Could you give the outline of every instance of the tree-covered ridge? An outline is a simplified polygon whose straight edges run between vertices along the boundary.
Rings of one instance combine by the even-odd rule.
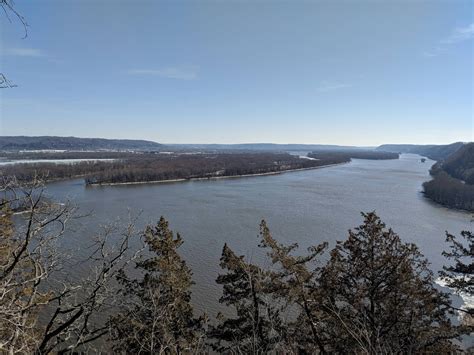
[[[463,181],[467,184],[474,185],[474,143],[468,143],[460,149],[448,157],[442,164],[442,169],[450,175],[455,178],[459,179]]]
[[[432,180],[423,183],[423,188],[425,196],[440,204],[453,208],[462,209],[469,211],[474,211],[474,185],[464,184],[461,180],[451,177],[448,173],[441,171],[435,174]]]
[[[381,151],[391,152],[406,153],[418,154],[429,158],[433,160],[440,161],[445,159],[449,156],[454,153],[462,147],[463,147],[464,143],[460,142],[450,144],[446,145],[424,145],[402,144],[385,144],[380,146],[375,149]]]
[[[468,143],[447,158],[443,161],[438,162],[432,167],[430,172],[433,177],[431,181],[425,182],[423,185],[425,195],[436,202],[450,207],[474,211],[474,143]]]
[[[94,138],[63,137],[51,136],[0,136],[0,150],[10,151],[27,150],[141,150],[145,151],[154,150],[158,150],[163,146],[155,142],[143,140],[114,139]]]

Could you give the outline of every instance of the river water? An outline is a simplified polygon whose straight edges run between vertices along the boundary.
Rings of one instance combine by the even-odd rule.
[[[193,302],[198,313],[204,311],[213,317],[219,309],[220,288],[214,283],[219,271],[219,260],[223,245],[227,243],[236,252],[253,261],[264,262],[262,251],[257,247],[259,222],[263,217],[267,222],[274,237],[284,243],[298,242],[301,249],[327,240],[332,247],[336,240],[345,240],[348,228],[357,227],[362,221],[360,211],[376,211],[385,223],[399,234],[404,241],[416,243],[431,263],[434,271],[439,270],[444,262],[441,252],[445,247],[445,232],[458,233],[464,229],[471,229],[470,214],[462,211],[451,210],[433,203],[421,194],[422,183],[430,178],[428,171],[434,162],[429,160],[421,164],[420,156],[405,154],[398,160],[354,160],[347,164],[319,169],[285,173],[280,175],[219,180],[122,186],[86,187],[82,179],[52,183],[48,187],[48,194],[56,200],[72,199],[83,212],[92,212],[92,216],[78,223],[65,235],[65,247],[75,250],[78,256],[86,252],[83,247],[101,224],[119,219],[124,221],[130,212],[134,215],[140,213],[139,226],[157,222],[161,214],[169,220],[171,228],[180,233],[186,243],[179,249],[194,273]],[[84,273],[88,269],[75,269],[70,273]]]

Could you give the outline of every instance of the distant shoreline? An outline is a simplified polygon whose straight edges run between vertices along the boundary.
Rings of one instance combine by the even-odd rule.
[[[157,184],[170,183],[192,181],[214,180],[240,178],[253,177],[264,176],[277,175],[289,172],[301,171],[319,169],[333,166],[342,165],[350,162],[343,162],[341,163],[331,164],[319,166],[304,168],[292,169],[277,171],[262,173],[223,176],[207,177],[186,178],[176,179],[159,180],[149,181],[128,182],[108,183],[97,183],[87,184],[86,186],[94,187],[107,186],[135,185],[148,184]]]

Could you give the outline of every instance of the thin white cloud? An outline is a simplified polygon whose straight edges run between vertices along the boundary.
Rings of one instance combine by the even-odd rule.
[[[440,40],[438,45],[431,50],[423,52],[422,54],[427,57],[434,57],[438,56],[449,49],[449,47],[458,43],[466,41],[474,38],[474,23],[473,23],[465,27],[459,27],[453,30],[451,34],[447,37]]]
[[[465,41],[470,39],[474,37],[474,23],[471,24],[465,27],[456,28],[449,37],[446,38],[440,41],[440,43],[445,44],[454,44],[456,43]]]
[[[42,51],[38,49],[32,48],[7,48],[4,52],[5,55],[13,56],[28,57],[46,57],[46,54]]]
[[[189,68],[167,67],[169,68],[153,69],[133,69],[128,71],[128,74],[135,75],[141,75],[156,76],[166,78],[184,80],[193,80],[197,78],[197,70],[195,67]]]
[[[317,89],[317,91],[322,92],[329,92],[341,89],[347,88],[352,86],[352,85],[347,83],[333,82],[323,81]]]
[[[423,56],[428,57],[435,57],[441,54],[447,50],[447,48],[442,46],[436,46],[438,47],[434,47],[432,50],[423,52]]]

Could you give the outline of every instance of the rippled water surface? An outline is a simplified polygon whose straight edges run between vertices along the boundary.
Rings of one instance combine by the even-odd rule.
[[[124,221],[131,209],[133,215],[141,211],[139,225],[156,222],[162,214],[168,219],[173,230],[180,232],[185,241],[181,249],[182,254],[193,270],[196,285],[193,291],[193,301],[197,310],[215,314],[218,309],[219,288],[214,281],[219,271],[219,259],[224,243],[228,243],[235,251],[257,261],[262,261],[262,252],[257,246],[258,227],[261,219],[266,219],[275,238],[285,243],[298,242],[302,248],[325,241],[332,243],[346,238],[348,229],[361,223],[360,212],[375,210],[389,226],[399,233],[404,240],[417,243],[422,251],[431,260],[433,270],[438,270],[444,261],[440,254],[444,247],[445,230],[455,233],[471,227],[469,213],[447,209],[437,205],[426,199],[421,192],[421,184],[430,178],[428,171],[433,162],[420,163],[420,156],[405,154],[398,160],[377,161],[365,160],[355,160],[348,164],[319,169],[287,173],[272,176],[175,183],[102,187],[85,187],[82,180],[66,181],[49,185],[48,191],[51,196],[61,200],[67,198],[73,199],[83,212],[92,211],[93,217],[76,224],[66,237],[67,247],[86,253],[82,249],[98,224],[120,218]],[[88,272],[85,268],[72,271],[77,273]]]

